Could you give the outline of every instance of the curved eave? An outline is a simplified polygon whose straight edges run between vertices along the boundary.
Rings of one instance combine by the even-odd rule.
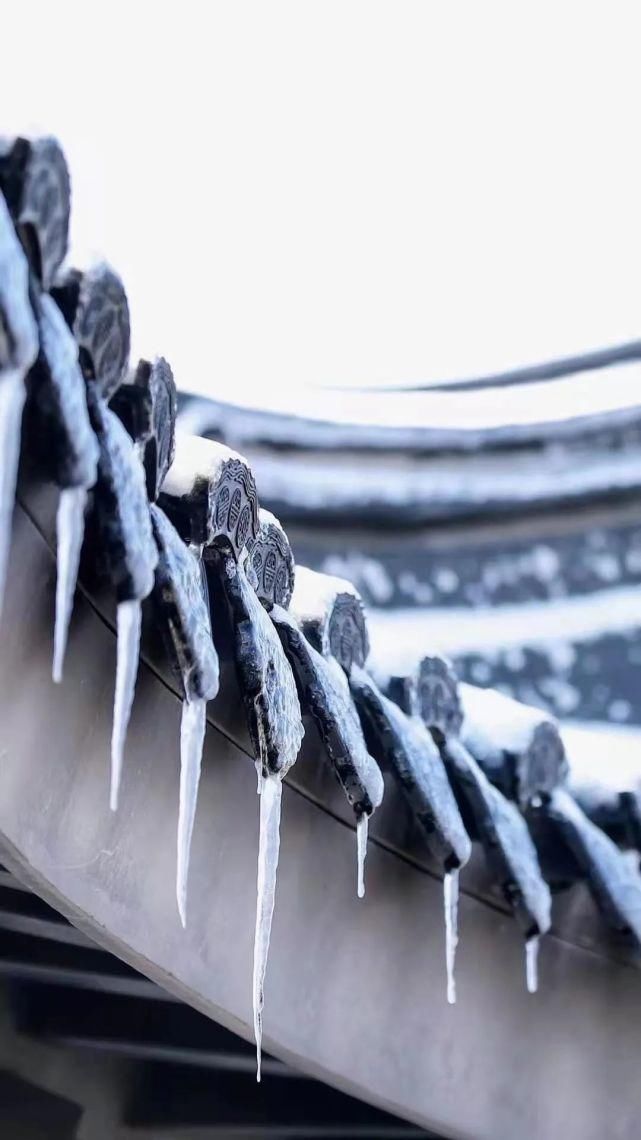
[[[374,389],[289,387],[254,385],[243,391],[181,396],[180,409],[186,431],[252,444],[291,449],[382,451],[425,456],[530,447],[536,449],[555,443],[569,443],[602,434],[615,437],[640,424],[639,388],[641,359],[636,357],[596,354],[584,358],[584,367],[579,369],[577,361],[556,362],[556,370],[550,373],[551,365],[481,380],[421,388]]]
[[[248,396],[245,402],[182,396],[178,424],[183,430],[217,438],[246,453],[259,481],[263,501],[286,521],[355,525],[364,515],[377,525],[415,526],[449,519],[494,519],[533,510],[546,511],[641,496],[638,456],[641,443],[641,407],[638,402],[641,361],[625,360],[506,388],[499,383],[471,390],[383,391],[311,391],[264,393],[266,407],[257,407]]]
[[[556,930],[542,945],[540,993],[529,997],[523,981],[523,949],[514,923],[491,893],[483,868],[476,864],[463,877],[458,964],[458,1006],[446,1005],[441,885],[392,786],[372,824],[366,899],[355,898],[355,840],[349,811],[309,729],[302,755],[286,782],[277,901],[266,989],[266,1049],[317,1078],[446,1136],[499,1140],[522,1133],[535,1140],[557,1135],[586,1140],[635,1135],[641,1107],[637,1060],[641,1045],[641,976],[626,948],[609,941],[581,890],[558,903]],[[180,701],[170,676],[148,650],[141,664],[118,815],[108,809],[108,763],[115,652],[113,614],[99,597],[83,589],[77,598],[63,686],[50,681],[51,633],[55,569],[50,542],[53,515],[51,494],[23,490],[16,517],[0,652],[0,848],[2,861],[93,939],[182,999],[251,1040],[251,977],[258,821],[255,780],[229,662],[224,666],[221,696],[211,705],[192,856],[188,926],[183,932],[176,911],[174,893]]]

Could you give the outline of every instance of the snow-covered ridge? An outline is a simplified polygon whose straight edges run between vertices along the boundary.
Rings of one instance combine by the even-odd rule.
[[[520,453],[517,461],[511,452],[420,459],[411,455],[349,454],[302,450],[282,456],[263,447],[250,449],[249,456],[264,499],[285,515],[291,512],[333,513],[365,513],[370,507],[386,513],[402,511],[404,518],[421,519],[447,518],[453,512],[500,509],[584,498],[591,495],[636,490],[641,486],[641,470],[638,445],[628,450],[601,451],[596,447],[586,448],[578,454],[561,446],[548,448],[544,454]],[[518,479],[514,474],[518,463]]]
[[[425,652],[437,652],[447,656],[474,651],[490,654],[494,651],[511,647],[556,647],[561,657],[571,642],[594,638],[605,633],[633,630],[641,625],[640,595],[637,587],[620,587],[542,603],[534,602],[494,607],[466,608],[413,608],[390,610],[369,608],[368,621],[373,659],[384,663],[388,671],[399,670],[416,663]]]
[[[203,434],[211,430],[239,443],[260,437],[271,442],[296,442],[301,446],[355,446],[364,442],[371,447],[475,447],[485,440],[534,439],[550,433],[561,437],[583,429],[591,418],[615,425],[638,420],[641,379],[641,361],[629,361],[608,367],[564,376],[554,380],[505,388],[486,388],[470,391],[360,391],[311,388],[301,384],[295,391],[282,387],[255,386],[235,392],[233,399],[189,397],[184,401],[180,424],[185,431]]]

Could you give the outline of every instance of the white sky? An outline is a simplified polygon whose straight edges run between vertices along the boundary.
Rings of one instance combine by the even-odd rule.
[[[180,387],[230,397],[314,385],[408,382],[482,373],[635,338],[641,333],[638,284],[641,265],[641,86],[639,8],[633,3],[481,3],[331,0],[280,2],[76,3],[8,4],[2,18],[1,129],[56,132],[66,149],[74,183],[73,250],[77,263],[104,254],[121,273],[129,292],[136,350],[168,356]]]

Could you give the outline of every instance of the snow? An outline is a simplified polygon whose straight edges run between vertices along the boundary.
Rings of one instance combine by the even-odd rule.
[[[339,451],[290,451],[285,462],[280,452],[252,446],[250,457],[257,484],[265,501],[321,511],[361,511],[369,505],[404,508],[438,518],[462,506],[513,503],[529,504],[538,501],[556,501],[559,497],[582,498],[596,492],[626,490],[639,487],[638,450],[601,451],[593,445],[582,450],[563,446],[534,455],[525,450],[519,454],[519,479],[514,478],[514,454],[508,450],[430,457],[366,452],[357,456]]]
[[[434,591],[432,587],[429,583],[421,582],[417,577],[415,573],[410,571],[400,571],[398,578],[398,590],[421,605],[428,604],[432,602],[434,595]]]
[[[254,1027],[257,1055],[257,1082],[261,1081],[262,1018],[264,1003],[264,986],[271,932],[280,844],[280,826],[282,791],[282,783],[279,775],[268,774],[263,776],[260,798],[260,817],[256,919],[254,949],[253,984],[253,1005]]]
[[[138,667],[141,625],[141,602],[136,600],[119,603],[117,609],[117,663],[111,750],[111,779],[110,806],[112,811],[117,811],[125,741],[133,700]]]
[[[538,689],[560,713],[568,715],[574,712],[581,702],[581,692],[577,687],[560,677],[543,677],[538,682]]]
[[[365,592],[375,603],[384,604],[392,599],[394,591],[394,584],[383,564],[377,560],[353,551],[344,555],[333,553],[326,556],[321,566],[321,570],[324,574],[349,580],[357,590]]]
[[[608,789],[615,800],[621,792],[631,792],[641,796],[641,730],[608,724],[581,724],[577,722],[564,722],[561,727],[561,733],[570,764],[569,786],[573,793],[580,793],[582,802],[588,803],[592,795],[599,801],[603,800]]]
[[[179,807],[177,838],[177,865],[176,894],[179,913],[183,928],[186,924],[187,884],[191,844],[195,817],[203,747],[206,727],[206,700],[196,698],[192,700],[184,700],[182,709],[180,758],[181,762]]]
[[[570,642],[591,639],[605,633],[632,630],[641,626],[638,586],[622,587],[594,591],[590,594],[543,602],[526,602],[517,604],[479,607],[404,608],[387,610],[370,607],[367,614],[372,659],[388,672],[402,674],[410,671],[427,651],[448,656],[477,651],[485,656],[512,647],[541,648],[548,652],[555,667],[568,668],[576,656]]]
[[[459,584],[459,578],[457,574],[448,567],[441,567],[434,572],[434,582],[438,590],[446,594],[455,592]]]
[[[526,752],[532,742],[534,732],[538,725],[550,722],[553,718],[539,709],[528,706],[493,689],[485,689],[461,682],[458,687],[464,718],[461,735],[464,743],[476,758],[483,759],[485,754],[492,754],[499,750],[505,750],[516,755]]]
[[[616,699],[610,703],[608,710],[608,715],[611,720],[617,722],[624,722],[629,719],[632,714],[633,710],[630,702],[624,699]]]
[[[445,874],[443,882],[443,892],[446,945],[447,995],[448,1004],[456,1004],[455,961],[456,950],[458,943],[458,909],[459,887],[459,868]]]
[[[63,667],[84,532],[84,517],[88,491],[83,487],[72,487],[61,491],[57,513],[57,562],[56,607],[54,633],[54,653],[52,675],[54,682],[58,683],[62,681]]]
[[[337,597],[346,596],[360,606],[360,600],[354,584],[346,578],[317,572],[301,565],[297,565],[295,583],[290,609],[304,630],[309,624],[317,635],[322,654],[330,653],[329,634],[333,610]]]

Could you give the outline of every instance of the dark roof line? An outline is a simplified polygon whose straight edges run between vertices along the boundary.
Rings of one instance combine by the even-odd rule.
[[[516,386],[524,384],[553,380],[586,371],[598,370],[613,365],[641,360],[641,339],[610,347],[494,374],[474,378],[426,383],[383,386],[358,386],[353,390],[362,391],[409,392],[468,391]]]

